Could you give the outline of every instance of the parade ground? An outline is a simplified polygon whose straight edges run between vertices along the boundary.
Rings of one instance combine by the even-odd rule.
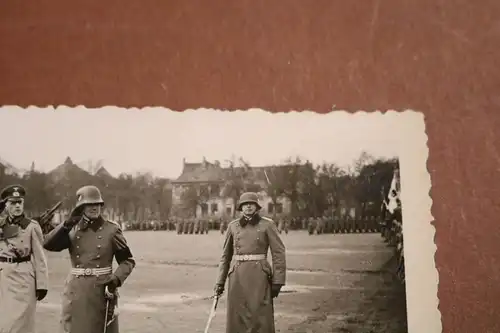
[[[275,302],[275,315],[277,332],[313,333],[330,332],[374,332],[395,333],[406,332],[404,288],[393,277],[392,248],[387,247],[378,233],[366,234],[334,234],[308,235],[306,231],[293,231],[281,234],[287,250],[287,284]],[[124,333],[185,332],[203,332],[212,302],[209,298],[212,294],[224,236],[217,231],[210,231],[208,235],[185,234],[179,235],[171,231],[124,231],[138,265],[120,291],[120,331]],[[58,332],[63,285],[70,267],[69,256],[66,250],[62,253],[48,253],[50,273],[50,289],[47,298],[38,303],[37,318],[37,329],[39,333]],[[209,332],[224,333],[225,308],[225,293],[220,302]]]

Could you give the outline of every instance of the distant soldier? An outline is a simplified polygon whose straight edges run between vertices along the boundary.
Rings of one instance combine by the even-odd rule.
[[[209,220],[204,220],[203,223],[203,227],[202,229],[205,234],[208,234],[209,229],[209,225],[213,224],[212,219]]]
[[[310,217],[308,223],[308,231],[309,235],[312,235],[314,233],[315,227],[315,222],[313,217]]]
[[[324,226],[324,233],[332,233],[332,222],[330,217],[326,215],[323,216]]]
[[[183,226],[182,219],[178,218],[174,219],[176,220],[176,230],[177,234],[182,234],[183,228]]]
[[[189,228],[189,220],[186,218],[184,218],[183,221],[183,234],[188,234]]]
[[[220,221],[220,230],[221,234],[224,234],[225,230],[226,232],[227,227],[227,223],[225,219],[224,219]]]
[[[279,235],[275,222],[268,218],[259,216],[258,212],[261,208],[258,202],[258,197],[256,193],[247,192],[241,195],[239,202],[238,210],[243,212],[242,216],[229,224],[226,234],[215,289],[215,293],[220,296],[224,290],[226,279],[228,279],[228,288],[226,322],[226,333],[244,332],[265,333],[275,333],[273,298],[277,298],[286,279],[286,260],[285,247]],[[270,247],[272,258],[272,268],[267,259],[267,254]],[[234,264],[230,264],[234,258]]]
[[[339,233],[341,228],[340,223],[340,222],[337,215],[335,215],[334,217],[333,215],[332,228],[332,232],[335,233]]]
[[[371,216],[370,219],[370,228],[372,232],[377,232],[379,228],[378,226],[378,222],[376,217],[375,216]]]
[[[63,296],[63,303],[61,324],[62,332],[73,333],[103,332],[105,326],[106,306],[105,290],[113,294],[112,309],[116,306],[117,296],[117,288],[123,285],[135,266],[135,261],[122,231],[117,223],[104,219],[101,214],[101,210],[104,203],[99,189],[94,186],[84,186],[77,191],[77,203],[68,220],[60,224],[46,236],[44,247],[50,251],[58,252],[68,249],[73,266],[67,279]],[[119,333],[118,319],[116,317],[104,332],[111,333]],[[114,273],[112,268],[113,258],[119,263]],[[108,320],[113,319],[113,313],[108,311]]]
[[[288,234],[289,228],[289,220],[290,219],[286,218],[284,220],[284,228],[285,234]]]
[[[317,217],[315,218],[316,226],[316,234],[319,235],[323,233],[323,219],[321,217]]]
[[[48,271],[47,260],[43,250],[43,236],[41,227],[36,221],[26,218],[24,214],[24,201],[26,193],[25,189],[19,185],[7,186],[1,193],[0,213],[7,209],[7,217],[0,222],[0,332],[19,333],[35,332],[35,320],[36,302],[42,300],[46,297],[48,288]]]
[[[194,234],[199,234],[200,232],[200,228],[201,220],[200,218],[196,218],[194,222]]]

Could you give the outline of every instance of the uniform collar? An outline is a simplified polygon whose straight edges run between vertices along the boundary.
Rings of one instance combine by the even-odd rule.
[[[93,230],[95,232],[103,225],[104,221],[104,220],[101,215],[97,219],[93,220],[87,219],[86,217],[82,217],[82,218],[79,223],[80,229],[80,230],[85,231],[89,228]]]
[[[244,227],[248,224],[255,225],[260,221],[260,217],[258,213],[256,213],[250,218],[249,218],[243,215],[242,217],[241,215],[239,222],[242,227]]]
[[[7,219],[7,223],[14,225],[19,225],[22,229],[26,229],[30,222],[27,218],[26,220],[24,213],[19,216],[12,218],[14,217],[8,216]]]

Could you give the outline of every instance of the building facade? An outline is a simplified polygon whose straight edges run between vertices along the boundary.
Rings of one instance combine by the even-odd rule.
[[[251,191],[258,193],[262,207],[262,214],[267,216],[284,215],[291,213],[291,201],[282,196],[278,196],[274,203],[272,198],[268,194],[268,186],[273,174],[273,169],[279,167],[223,167],[216,161],[212,163],[204,159],[201,163],[187,163],[184,159],[182,173],[177,179],[172,181],[172,196],[173,214],[181,216],[194,216],[200,218],[213,218],[232,217],[238,215],[235,211],[238,196],[236,191],[230,191],[238,186],[234,184],[242,177],[238,192]]]

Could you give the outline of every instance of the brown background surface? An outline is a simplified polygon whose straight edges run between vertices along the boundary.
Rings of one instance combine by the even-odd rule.
[[[430,154],[429,167],[433,184],[432,194],[438,247],[436,259],[440,277],[439,295],[444,331],[448,333],[500,332],[500,236],[498,188],[500,118],[498,114],[500,79],[499,70],[500,2],[493,0],[477,2],[460,0],[368,1],[195,1],[58,1],[3,1],[0,10],[0,104],[35,105],[84,105],[88,107],[115,105],[126,107],[164,106],[177,110],[202,107],[229,109],[261,108],[278,111],[310,109],[324,113],[335,104],[337,109],[356,110],[415,109],[425,112],[429,138]]]

